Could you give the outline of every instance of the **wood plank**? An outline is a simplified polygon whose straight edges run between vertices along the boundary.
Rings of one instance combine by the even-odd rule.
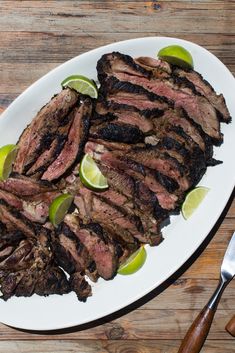
[[[123,315],[115,320],[109,322],[103,319],[95,323],[96,327],[91,327],[91,324],[85,325],[79,328],[66,329],[61,331],[47,332],[25,332],[8,327],[4,325],[0,325],[0,340],[42,340],[48,339],[55,340],[60,339],[63,332],[63,339],[90,339],[115,340],[119,339],[126,340],[157,339],[174,340],[182,339],[188,328],[199,311],[197,310],[168,310],[164,309],[160,310],[141,310],[137,309],[125,315]],[[224,329],[227,322],[234,315],[234,310],[224,310],[218,309],[209,335],[209,339],[213,339],[226,340],[231,338]]]
[[[57,341],[43,341],[39,343],[32,341],[17,341],[13,342],[4,341],[0,342],[0,346],[1,352],[8,353],[20,353],[18,352],[27,353],[69,353],[129,353],[133,352],[138,353],[177,353],[180,343],[178,340],[141,340],[137,342],[135,340],[121,341],[119,340],[115,341],[91,340],[82,341],[84,340],[66,341],[61,339]],[[234,353],[235,351],[234,340],[231,339],[226,341],[222,340],[207,341],[201,353]]]
[[[40,63],[63,62],[80,54],[103,45],[122,40],[131,39],[138,37],[135,33],[126,32],[122,33],[112,33],[104,32],[91,35],[81,32],[75,34],[67,30],[62,34],[54,32],[27,32],[23,26],[21,32],[8,32],[5,28],[2,32],[0,47],[1,56],[0,57],[0,62],[6,63],[35,62]],[[205,47],[216,55],[227,65],[232,65],[233,69],[235,64],[233,55],[230,54],[235,50],[235,45],[230,34],[218,34],[215,39],[214,34],[208,34],[200,33],[192,34],[175,32],[173,36],[192,41]],[[166,34],[163,32],[152,32],[142,32],[140,36],[159,36]]]
[[[152,1],[121,1],[117,2],[109,1],[105,1],[105,7],[103,1],[60,1],[59,9],[56,5],[56,1],[1,1],[2,15],[1,17],[0,30],[17,31],[21,32],[23,28],[27,31],[42,31],[42,17],[43,19],[43,32],[56,32],[64,34],[64,28],[68,28],[71,32],[75,33],[82,32],[91,34],[99,31],[113,33],[128,32],[143,33],[143,22],[145,32],[153,32],[157,22],[157,31],[168,33],[182,32],[201,33],[221,33],[221,28],[219,24],[223,21],[225,25],[223,32],[232,33],[234,26],[234,2],[229,1],[179,2],[175,1],[161,2],[156,7]],[[129,21],[131,16],[134,21]]]

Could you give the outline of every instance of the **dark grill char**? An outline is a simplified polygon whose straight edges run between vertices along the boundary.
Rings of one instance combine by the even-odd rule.
[[[128,143],[134,144],[136,143],[143,142],[144,140],[144,135],[141,130],[137,127],[129,124],[115,123],[110,123],[108,124],[104,123],[106,124],[96,126],[96,127],[90,129],[90,136],[94,138],[97,138],[109,141]]]
[[[57,179],[63,175],[73,164],[79,162],[82,155],[84,146],[88,136],[89,127],[90,121],[90,117],[92,110],[92,103],[89,98],[85,98],[79,107],[75,108],[74,118],[68,134],[68,138],[62,150],[58,156],[52,164],[47,169],[42,176],[42,180],[46,180],[51,181]]]
[[[78,99],[78,95],[74,90],[66,89],[51,99],[52,100],[41,109],[28,127],[24,131],[21,136],[18,143],[19,149],[14,166],[14,171],[21,173],[30,168],[40,154],[48,148],[59,125],[63,124],[64,119],[69,112],[75,105]]]

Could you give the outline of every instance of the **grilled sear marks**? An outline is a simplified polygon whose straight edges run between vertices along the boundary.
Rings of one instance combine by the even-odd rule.
[[[40,154],[48,148],[52,142],[53,136],[59,126],[64,124],[65,118],[69,112],[75,105],[78,99],[78,95],[75,91],[68,89],[63,90],[41,109],[28,127],[23,132],[18,142],[19,148],[14,166],[14,171],[20,173],[27,171],[32,165]]]
[[[90,121],[90,117],[92,110],[92,103],[89,98],[85,98],[79,107],[75,107],[74,118],[72,124],[68,133],[68,137],[61,152],[52,164],[48,168],[43,174],[41,179],[44,180],[51,181],[57,179],[63,175],[73,164],[79,162],[82,155],[84,146],[87,139]]]

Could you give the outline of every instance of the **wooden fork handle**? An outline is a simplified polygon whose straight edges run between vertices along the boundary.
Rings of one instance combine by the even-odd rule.
[[[235,337],[235,314],[231,319],[226,326],[226,328],[227,332],[231,334],[231,335]]]
[[[212,309],[207,306],[200,312],[200,313],[194,321],[183,340],[179,349],[178,353],[199,353],[205,341],[210,329],[215,313],[216,309]]]

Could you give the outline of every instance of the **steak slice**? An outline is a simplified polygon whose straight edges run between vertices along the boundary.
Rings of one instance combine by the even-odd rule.
[[[119,171],[119,174],[125,172],[124,176],[132,179],[128,179],[131,186],[131,180],[134,182],[134,188],[136,196],[135,200],[143,211],[149,212],[159,220],[166,218],[166,210],[174,210],[177,206],[178,196],[170,193],[172,189],[167,190],[168,185],[161,184],[155,172],[147,167],[145,167],[141,164],[128,159],[121,155],[118,155],[114,152],[109,151],[102,145],[88,142],[85,148],[85,152],[90,154],[96,161],[98,163],[101,170],[105,166],[115,171]],[[104,170],[104,174],[109,180],[109,174],[106,175]],[[118,182],[119,177],[116,176]]]
[[[133,125],[138,127],[142,132],[146,134],[153,130],[153,124],[149,118],[148,120],[145,116],[145,112],[140,111],[134,107],[126,104],[121,104],[109,103],[98,101],[96,105],[96,113],[97,111],[99,118],[101,115],[101,119],[106,117],[106,116],[110,117],[111,115],[112,119],[114,119],[119,122]],[[92,126],[94,122],[94,120],[93,119],[92,122]]]
[[[75,105],[78,99],[78,94],[74,91],[68,88],[63,90],[57,95],[39,111],[29,126],[23,132],[18,142],[19,149],[17,155],[14,165],[14,171],[21,174],[34,163],[39,154],[49,147],[54,131],[55,133],[59,125],[64,124],[65,118],[69,112]]]
[[[74,119],[68,134],[68,138],[60,154],[44,173],[42,176],[42,180],[46,180],[51,181],[57,179],[63,175],[73,164],[79,162],[82,155],[84,146],[88,136],[90,116],[92,112],[92,103],[89,97],[84,99],[79,108],[75,108],[75,114]]]
[[[99,93],[104,101],[104,99],[110,104],[125,104],[133,107],[140,110],[153,110],[161,114],[163,110],[168,109],[172,104],[169,100],[165,98],[153,93],[148,91],[142,87],[132,83],[128,82],[123,82],[114,77],[109,77],[104,84],[100,86]]]
[[[172,79],[167,79],[161,80],[155,79],[149,80],[142,77],[138,77],[126,74],[119,73],[114,75],[119,81],[121,87],[127,82],[137,86],[150,92],[158,96],[166,98],[174,103],[175,107],[180,107],[184,109],[187,113],[203,130],[208,136],[210,136],[215,144],[220,144],[223,140],[222,135],[220,132],[220,126],[218,117],[215,109],[210,103],[204,96],[195,94],[189,87],[185,87],[181,82],[176,82]]]
[[[97,65],[98,79],[102,84],[108,75],[113,75],[113,72],[125,72],[132,75],[147,77],[147,79],[150,75],[149,71],[144,68],[136,63],[134,61],[132,57],[128,55],[124,55],[119,53],[120,52],[114,52],[106,54],[105,54],[98,60]]]
[[[10,176],[6,181],[0,181],[0,189],[4,190],[18,196],[24,197],[25,196],[30,196],[44,193],[46,192],[55,190],[55,187],[51,184],[46,182],[33,180],[32,178],[21,175],[16,174],[12,174],[11,178]]]
[[[67,121],[68,119],[68,123],[64,125],[59,127],[54,135],[54,138],[51,143],[47,150],[46,150],[41,154],[39,156],[36,161],[32,166],[27,172],[26,174],[31,176],[32,175],[36,175],[36,178],[39,178],[42,174],[47,168],[57,157],[63,148],[64,145],[66,141],[69,130],[74,118],[75,113],[75,109],[73,109],[68,115],[66,118]]]
[[[207,81],[203,78],[201,74],[193,70],[191,70],[187,71],[179,68],[175,68],[173,72],[173,74],[181,78],[185,78],[194,85],[196,91],[206,97],[209,101],[220,114],[220,117],[222,121],[226,122],[230,122],[231,118],[224,98],[222,94],[217,95],[215,91],[208,81]]]
[[[80,242],[78,238],[65,223],[61,224],[52,237],[52,243],[53,251],[57,264],[63,268],[67,273],[71,274],[77,272],[81,272],[85,273],[89,276],[92,281],[97,281],[96,267],[93,266],[93,261],[88,252],[85,246]],[[94,269],[92,271],[88,270],[92,268]]]
[[[97,270],[100,276],[107,280],[112,278],[115,274],[117,269],[117,260],[113,244],[107,241],[102,229],[99,224],[93,223],[86,224],[81,225],[79,219],[76,215],[67,214],[64,221],[69,227],[74,234],[78,237],[81,242],[87,249],[90,255],[95,262]]]
[[[149,57],[139,57],[134,59],[135,63],[136,63],[147,70],[151,71],[152,75],[150,76],[157,78],[167,78],[171,75],[172,71],[171,65],[164,61],[157,59],[156,59]]]

